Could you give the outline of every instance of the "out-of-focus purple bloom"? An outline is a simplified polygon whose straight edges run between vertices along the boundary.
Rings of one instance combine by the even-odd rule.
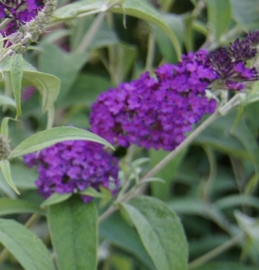
[[[44,5],[44,0],[15,0],[9,1],[11,0],[2,0],[0,4],[0,19],[10,19],[10,22],[6,25],[4,29],[0,29],[0,33],[4,35],[5,36],[9,35],[17,31],[21,25],[32,20],[37,14],[39,10],[41,10]]]
[[[208,57],[208,61],[210,62],[212,67],[220,79],[216,82],[220,82],[223,88],[226,88],[230,90],[242,90],[245,86],[244,82],[250,81],[254,81],[258,79],[258,74],[257,70],[253,67],[246,67],[246,61],[256,56],[257,52],[256,46],[259,42],[259,31],[248,33],[243,40],[238,39],[234,42],[230,44],[229,48],[224,47],[211,53]]]
[[[122,83],[116,88],[110,89],[106,92],[101,94],[96,103],[93,104],[90,118],[90,122],[92,126],[92,131],[103,137],[111,143],[127,147],[131,144],[136,144],[141,147],[169,150],[176,148],[185,138],[185,134],[192,130],[192,126],[199,121],[204,114],[213,113],[217,105],[215,100],[207,98],[205,90],[212,81],[219,77],[207,62],[207,57],[208,53],[204,51],[200,51],[196,53],[190,53],[182,58],[182,60],[178,65],[166,64],[156,69],[154,78],[147,72],[141,75],[139,79],[126,83]]]
[[[48,148],[42,150],[38,153],[34,153],[24,156],[24,160],[30,168],[31,167],[37,164],[38,168],[39,177],[36,184],[39,189],[39,193],[46,198],[55,192],[62,194],[83,191],[89,187],[91,187],[99,191],[101,186],[109,190],[114,194],[116,193],[119,187],[118,172],[118,160],[105,150],[102,145],[94,142],[82,141],[67,141],[65,142],[58,143]],[[85,203],[89,202],[93,197],[83,195],[82,198]]]
[[[32,86],[30,86],[26,87],[24,90],[23,88],[22,96],[22,100],[25,101],[29,100],[34,94],[37,90],[36,89],[36,88]]]

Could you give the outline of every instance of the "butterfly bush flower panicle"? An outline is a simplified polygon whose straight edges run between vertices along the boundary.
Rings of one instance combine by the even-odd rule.
[[[94,142],[82,141],[67,141],[65,142],[58,143],[37,153],[34,153],[24,156],[24,160],[27,164],[29,168],[37,164],[39,177],[36,182],[40,194],[47,198],[55,192],[61,194],[78,192],[83,191],[89,187],[93,188],[100,192],[100,187],[103,187],[111,191],[113,195],[116,193],[119,187],[118,172],[118,160],[110,153],[104,150],[103,145]],[[82,198],[85,203],[89,202],[93,197],[83,195]]]
[[[199,121],[204,114],[215,112],[216,105],[216,101],[212,99],[207,99],[205,90],[211,82],[217,78],[218,76],[206,61],[208,52],[203,51],[182,56],[182,60],[178,65],[166,64],[157,68],[155,72],[155,77],[151,77],[148,71],[141,75],[139,79],[133,81],[120,84],[117,88],[112,88],[99,96],[97,102],[93,103],[90,119],[93,131],[112,143],[127,147],[131,144],[136,144],[141,147],[169,150],[175,149],[185,138],[185,134],[192,130],[192,126]]]
[[[246,61],[255,57],[257,53],[256,46],[259,41],[259,31],[252,33],[248,33],[243,40],[237,40],[231,44],[229,48],[224,47],[211,53],[201,50],[195,53],[190,53],[182,56],[182,60],[176,65],[170,64],[166,64],[159,67],[155,70],[155,77],[151,77],[148,72],[141,75],[139,79],[133,81],[120,84],[117,88],[111,88],[106,92],[101,94],[93,105],[90,117],[90,122],[92,126],[92,130],[112,143],[127,147],[131,144],[136,144],[141,147],[169,150],[175,149],[186,137],[186,133],[192,130],[194,124],[200,121],[204,114],[210,114],[214,112],[217,105],[215,100],[206,97],[206,89],[219,89],[242,90],[247,82],[258,80],[258,73],[255,67],[247,67]]]
[[[247,61],[253,58],[257,55],[257,51],[256,46],[259,42],[259,31],[248,33],[243,40],[238,39],[234,42],[230,44],[229,48],[224,47],[211,53],[208,57],[208,61],[211,65],[212,68],[217,75],[219,79],[214,82],[214,87],[219,87],[231,90],[243,90],[245,86],[245,82],[253,81],[258,80],[258,72],[255,67],[247,67]]]
[[[17,0],[11,1],[7,0],[3,0],[0,4],[0,20],[1,26],[0,33],[7,39],[6,44],[9,46],[13,45],[12,50],[17,52],[21,52],[24,45],[29,41],[37,41],[41,33],[44,31],[46,23],[49,21],[55,9],[57,4],[57,0]]]
[[[37,16],[38,12],[43,8],[44,4],[44,0],[15,0],[11,1],[7,0],[2,0],[0,4],[0,19],[9,19],[9,24],[8,22],[4,29],[1,29],[1,33],[5,35],[9,35],[17,31],[20,27],[22,25],[30,21]]]

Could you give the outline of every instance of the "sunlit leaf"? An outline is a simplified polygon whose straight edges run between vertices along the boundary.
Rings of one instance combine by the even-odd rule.
[[[62,141],[75,140],[83,140],[97,142],[105,145],[112,148],[112,146],[106,141],[100,137],[90,132],[80,129],[72,127],[58,127],[50,129],[39,132],[20,143],[19,145],[14,148],[9,157],[11,159],[16,157],[25,155],[42,149],[50,146],[54,144]]]

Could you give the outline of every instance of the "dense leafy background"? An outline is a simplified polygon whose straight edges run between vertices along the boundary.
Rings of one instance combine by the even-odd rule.
[[[44,147],[65,137],[69,139],[82,139],[101,140],[91,135],[83,135],[82,130],[89,127],[89,114],[91,105],[100,93],[121,82],[134,79],[145,70],[153,71],[159,64],[168,62],[176,63],[181,54],[201,48],[212,50],[228,44],[246,31],[259,30],[259,0],[138,0],[126,0],[122,6],[114,6],[105,16],[97,31],[90,35],[97,15],[81,16],[88,13],[97,13],[109,2],[104,0],[92,0],[72,1],[60,0],[58,9],[47,31],[37,44],[31,44],[31,49],[24,54],[24,62],[17,56],[0,64],[1,70],[12,80],[14,96],[2,81],[0,99],[2,124],[0,133],[8,135],[13,150],[11,165],[12,180],[9,176],[9,163],[1,165],[3,174],[18,188],[20,195],[14,192],[0,174],[0,213],[3,218],[0,222],[0,241],[12,255],[4,251],[0,254],[1,270],[31,269],[48,270],[55,268],[48,251],[56,261],[58,269],[143,270],[182,270],[186,269],[207,270],[256,270],[259,264],[259,204],[258,193],[259,153],[258,139],[259,123],[258,85],[253,86],[253,103],[246,104],[239,110],[220,118],[195,139],[192,143],[155,176],[164,179],[164,183],[158,182],[151,183],[145,194],[158,199],[152,200],[145,195],[121,204],[118,212],[114,213],[97,226],[97,211],[102,214],[111,198],[96,199],[95,203],[83,205],[74,197],[53,198],[46,204],[41,205],[44,199],[37,193],[34,181],[37,177],[36,170],[28,169],[18,157],[27,152],[38,150]],[[140,165],[142,175],[159,162],[168,153],[161,151],[135,149],[133,159],[149,157],[149,161]],[[20,77],[23,88],[34,85],[38,90],[26,101],[19,92]],[[122,159],[127,150],[120,148],[115,151],[116,156]],[[52,124],[59,129],[43,131]],[[19,121],[11,121],[8,117],[19,117]],[[99,251],[97,256],[96,247],[99,243]],[[65,128],[70,125],[77,128]],[[190,263],[188,269],[187,258]]]

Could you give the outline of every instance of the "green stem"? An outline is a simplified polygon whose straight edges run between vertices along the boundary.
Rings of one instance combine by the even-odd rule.
[[[241,241],[243,240],[245,235],[243,234],[242,234],[235,237],[221,245],[214,249],[197,259],[193,261],[189,264],[189,270],[193,269],[205,263],[218,256],[227,250],[236,245]]]
[[[100,223],[106,219],[108,217],[119,208],[117,207],[119,206],[111,205],[104,213],[99,216],[98,221]]]
[[[203,45],[202,45],[200,49],[209,50],[207,51],[212,51],[221,46],[227,43],[234,38],[244,31],[239,27],[241,26],[238,25],[229,30],[226,34],[222,35],[222,36],[219,41],[216,41],[214,37],[214,36],[209,35],[207,38],[207,39]]]
[[[151,70],[152,68],[153,62],[154,62],[155,46],[155,38],[153,34],[151,33],[150,33],[148,41],[148,46],[147,55],[146,59],[145,70]]]
[[[76,50],[76,52],[81,53],[85,52],[87,50],[91,43],[94,39],[98,31],[101,26],[106,13],[104,12],[102,12],[97,15],[97,16],[89,29]]]

